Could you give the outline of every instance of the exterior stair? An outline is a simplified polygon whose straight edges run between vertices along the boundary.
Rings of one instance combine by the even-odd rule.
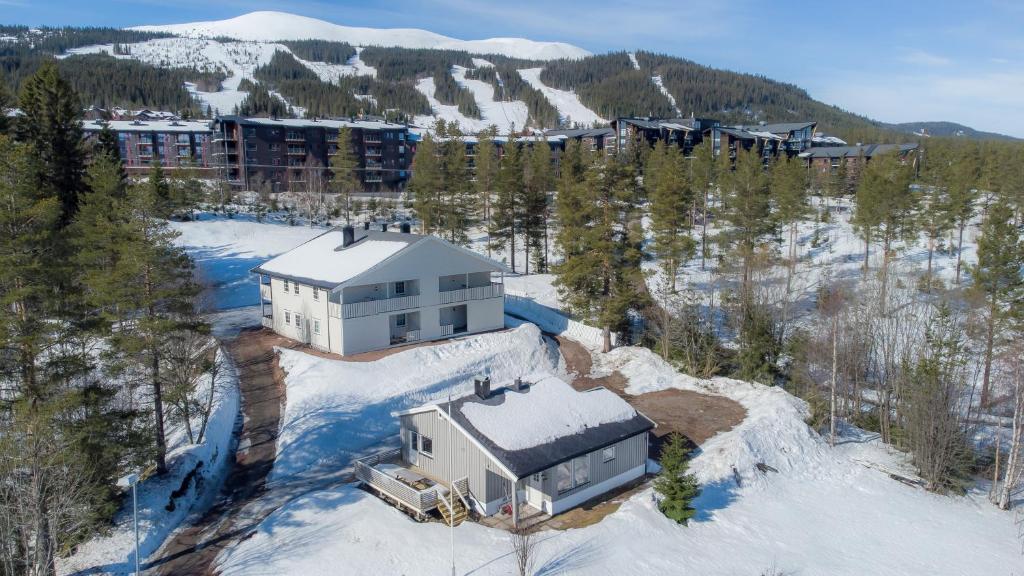
[[[461,498],[456,495],[453,502],[454,514],[449,510],[448,501],[448,494],[443,497],[438,497],[438,509],[445,524],[451,526],[453,522],[456,527],[467,518],[468,512]]]

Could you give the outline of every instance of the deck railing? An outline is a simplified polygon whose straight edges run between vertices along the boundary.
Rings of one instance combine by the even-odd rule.
[[[419,295],[408,296],[342,304],[342,314],[344,319],[367,316],[381,313],[419,307],[420,303]]]
[[[451,336],[454,334],[454,324],[447,324],[445,325],[440,325],[440,334],[442,337]]]
[[[394,449],[355,461],[355,474],[356,478],[421,513],[434,509],[437,505],[439,491],[444,489],[440,486],[436,486],[420,491],[375,468],[381,462],[391,460],[401,455],[401,449]]]
[[[486,286],[459,289],[439,292],[439,304],[449,304],[459,302],[502,297],[504,293],[503,288],[503,284],[496,283],[492,283]]]

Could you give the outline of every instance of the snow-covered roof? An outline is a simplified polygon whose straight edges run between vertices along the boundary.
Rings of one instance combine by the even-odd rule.
[[[474,393],[452,401],[451,419],[507,471],[520,478],[652,429],[655,425],[616,394],[604,388],[578,391],[556,376],[543,372],[524,377],[525,388],[520,391],[511,383],[493,388],[491,393],[485,400]],[[447,403],[427,405],[398,414],[409,414],[434,410],[447,419]]]
[[[322,127],[336,129],[344,128],[379,129],[403,129],[407,127],[403,124],[392,123],[376,120],[345,119],[341,120],[323,119],[294,119],[284,118],[280,119],[257,117],[225,116],[221,120],[235,121],[247,125],[257,125],[278,126],[299,128]]]
[[[87,120],[82,123],[83,129],[87,132],[94,132],[102,130],[105,125],[115,132],[151,132],[174,133],[212,133],[211,121],[159,120],[114,120],[110,121],[94,120]]]
[[[271,275],[284,277],[327,288],[333,288],[359,275],[425,237],[408,233],[355,230],[355,242],[343,248],[343,230],[337,227],[257,267],[254,271]]]
[[[579,434],[587,429],[608,423],[625,421],[637,416],[636,410],[614,393],[604,388],[597,388],[584,392],[577,391],[558,377],[545,373],[530,375],[524,380],[530,383],[522,392],[507,387],[500,396],[501,403],[468,402],[461,405],[461,412],[475,429],[505,450],[521,450],[552,442],[562,437]]]

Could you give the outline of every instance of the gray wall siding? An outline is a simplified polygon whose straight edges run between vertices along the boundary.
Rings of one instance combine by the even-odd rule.
[[[407,462],[413,462],[437,478],[445,479],[450,477],[448,473],[449,455],[448,444],[449,422],[433,411],[400,416],[403,458]],[[506,489],[510,491],[510,484],[506,474],[478,447],[455,427],[451,432],[454,449],[452,460],[455,478],[468,476],[470,492],[475,499],[482,504],[505,497]],[[410,430],[415,430],[421,435],[429,437],[433,440],[433,459],[420,454],[417,461],[411,458],[409,444]]]
[[[647,432],[623,440],[615,444],[616,450],[616,458],[608,462],[602,462],[602,448],[586,455],[590,461],[590,482],[559,494],[557,488],[557,465],[544,471],[545,476],[542,491],[554,501],[568,497],[578,492],[617,476],[646,463],[648,452]]]

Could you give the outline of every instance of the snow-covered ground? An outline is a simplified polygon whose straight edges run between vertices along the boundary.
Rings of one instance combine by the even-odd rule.
[[[258,284],[255,276],[248,271],[272,257],[287,251],[325,232],[325,228],[298,225],[292,226],[273,220],[260,223],[250,216],[240,214],[231,219],[202,212],[197,220],[185,222],[170,222],[171,227],[179,233],[176,243],[187,251],[195,262],[199,279],[206,287],[206,295],[210,301],[202,303],[208,308],[224,309],[257,304],[259,300]]]
[[[629,393],[640,393],[672,387],[724,395],[741,403],[749,413],[744,423],[709,440],[690,466],[703,484],[696,518],[687,528],[674,524],[658,511],[650,489],[639,492],[600,523],[579,529],[541,532],[536,553],[538,574],[758,574],[772,566],[785,573],[845,575],[1010,574],[1022,567],[1012,513],[997,510],[975,491],[964,497],[942,497],[890,480],[887,471],[913,475],[905,460],[862,432],[850,431],[834,450],[804,424],[807,406],[781,389],[725,379],[703,381],[678,374],[647,349],[626,347],[597,358],[600,370],[618,369],[629,381]],[[449,530],[438,523],[418,524],[373,496],[349,486],[307,493],[271,514],[248,539],[221,555],[218,562],[222,574],[330,574],[341,566],[354,573],[395,574],[435,574],[449,571]],[[312,408],[342,406],[341,413],[331,417],[316,410],[308,417],[313,420],[283,453],[300,454],[290,467],[329,462],[320,451],[328,446],[333,458],[346,459],[396,432],[389,410],[444,396],[448,379],[437,385],[388,382],[401,373],[376,362],[362,367],[360,381],[384,383],[384,387],[351,387],[327,361],[292,352],[287,355],[290,400],[295,386],[308,412]],[[467,522],[455,529],[457,574],[509,574],[515,570],[507,533]],[[412,351],[391,358],[405,367],[420,360]],[[762,473],[755,466],[761,461],[779,471]],[[513,349],[494,349],[494,359],[506,357]],[[533,344],[534,355],[543,356],[542,344]],[[302,385],[317,391],[312,396],[301,393]]]
[[[449,391],[456,397],[472,391],[473,377],[487,372],[495,382],[509,380],[537,370],[557,371],[558,355],[542,338],[538,329],[530,324],[512,330],[464,338],[432,346],[418,347],[371,362],[351,362],[326,359],[295,351],[280,350],[282,369],[286,372],[287,402],[278,441],[278,454],[271,475],[271,482],[294,481],[296,477],[306,477],[344,469],[353,457],[397,443],[398,423],[391,413],[447,398]]]
[[[496,99],[495,90],[491,84],[483,81],[466,78],[466,68],[461,66],[454,66],[451,73],[457,84],[471,91],[486,126],[494,125],[498,127],[499,133],[506,133],[513,129],[521,130],[525,127],[528,117],[528,109],[525,103],[521,101],[500,101]]]
[[[677,116],[682,114],[673,96],[664,85],[662,77],[659,75],[651,77],[652,82],[657,86],[659,90],[669,101],[673,107]]]
[[[167,460],[169,470],[166,475],[143,480],[138,485],[140,555],[143,561],[161,546],[168,535],[192,513],[202,513],[217,494],[233,459],[235,438],[233,433],[239,412],[239,397],[237,372],[229,357],[219,349],[216,359],[220,366],[214,391],[214,401],[203,442],[199,444],[189,444],[183,425],[169,427],[167,436],[168,448]],[[125,492],[122,505],[110,534],[91,539],[79,547],[72,556],[58,560],[58,574],[130,574],[134,569],[134,537],[131,492]],[[186,494],[174,501],[174,510],[167,510],[171,493],[180,487],[185,476],[201,464],[197,474]],[[200,380],[196,397],[205,398],[211,384],[209,375]],[[194,430],[198,430],[199,418],[192,423]]]
[[[519,69],[518,72],[521,77],[534,88],[540,91],[557,110],[563,123],[570,125],[576,125],[587,126],[595,124],[602,124],[608,121],[582,104],[575,92],[561,90],[546,86],[540,79],[542,68]]]

